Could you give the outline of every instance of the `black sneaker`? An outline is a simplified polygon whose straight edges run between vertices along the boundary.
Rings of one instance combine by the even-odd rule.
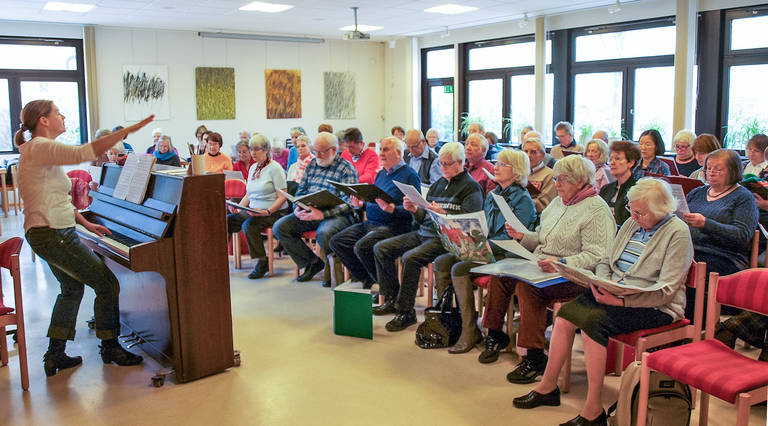
[[[546,358],[541,362],[537,363],[531,362],[528,357],[523,357],[523,359],[512,372],[507,375],[507,379],[510,383],[521,384],[529,384],[535,382],[537,378],[543,374],[547,363]]]
[[[498,359],[500,352],[508,346],[510,342],[510,337],[503,333],[489,333],[485,339],[485,348],[477,360],[481,363],[493,363]]]
[[[388,302],[381,305],[373,307],[372,310],[373,315],[378,316],[393,314],[397,314],[394,302]]]
[[[248,279],[257,279],[261,278],[266,275],[269,269],[268,266],[268,261],[264,260],[259,260],[253,271],[248,275]]]
[[[416,314],[415,310],[411,309],[410,311],[403,313],[399,313],[390,321],[385,325],[387,331],[394,332],[403,330],[416,323],[417,321]]]
[[[305,282],[310,280],[318,273],[323,270],[325,265],[323,261],[318,259],[314,262],[310,264],[306,267],[304,271],[296,280],[300,282]]]

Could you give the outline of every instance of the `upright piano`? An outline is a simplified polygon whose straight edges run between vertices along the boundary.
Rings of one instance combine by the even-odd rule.
[[[119,279],[121,320],[124,330],[136,336],[142,349],[162,364],[174,370],[177,381],[183,383],[223,371],[235,365],[231,311],[224,190],[224,174],[215,174],[188,176],[152,171],[143,203],[135,204],[112,196],[122,168],[112,164],[105,164],[103,168],[98,191],[91,191],[92,203],[84,215],[89,221],[103,225],[112,231],[112,236],[97,236],[78,224],[77,230],[81,240],[101,256]]]

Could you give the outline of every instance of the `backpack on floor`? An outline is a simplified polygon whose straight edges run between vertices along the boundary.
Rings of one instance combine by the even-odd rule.
[[[689,386],[662,373],[652,371],[650,375],[648,407],[647,422],[645,426],[688,426],[690,421],[692,406],[692,393]],[[640,385],[641,364],[638,360],[627,366],[626,370],[622,374],[618,401],[609,408],[608,413],[610,415],[609,424],[615,426],[636,426],[639,398],[638,393]]]

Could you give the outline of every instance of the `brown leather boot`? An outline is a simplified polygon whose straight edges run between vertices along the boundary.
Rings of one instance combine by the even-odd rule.
[[[482,341],[482,334],[477,325],[477,314],[475,307],[473,289],[473,284],[470,276],[462,276],[458,277],[453,277],[453,286],[459,305],[462,321],[462,332],[459,339],[455,345],[450,348],[448,352],[452,354],[466,353],[475,347],[476,344]]]
[[[443,294],[452,284],[451,275],[450,271],[441,271],[435,270],[435,276],[434,274],[436,293],[438,303],[442,298]],[[443,308],[447,308],[445,309],[452,307],[452,303],[453,299],[451,298],[446,301],[449,304]]]

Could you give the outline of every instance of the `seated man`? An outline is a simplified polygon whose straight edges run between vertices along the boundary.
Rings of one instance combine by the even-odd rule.
[[[414,308],[415,299],[422,267],[433,261],[436,257],[446,252],[439,238],[434,222],[429,218],[425,209],[418,207],[406,197],[403,203],[405,209],[413,213],[416,220],[420,225],[418,230],[381,241],[374,246],[376,270],[381,292],[385,298],[385,304],[374,308],[374,315],[396,314],[395,318],[386,324],[386,329],[391,332],[405,329],[416,322],[416,314]],[[480,186],[464,169],[464,146],[457,142],[443,144],[438,160],[444,176],[430,186],[426,199],[431,204],[429,210],[442,214],[458,214],[478,211],[482,210],[483,196]],[[402,278],[398,284],[396,261],[397,257],[402,257]],[[438,294],[445,290],[438,287]]]
[[[434,184],[442,175],[441,168],[437,159],[438,155],[435,151],[427,147],[427,143],[421,131],[417,129],[412,129],[407,132],[404,140],[407,150],[404,155],[404,159],[405,163],[415,170],[420,178],[422,184],[427,185]]]
[[[350,205],[345,203],[333,208],[322,211],[311,206],[309,212],[295,205],[294,212],[278,220],[273,227],[275,236],[299,268],[304,268],[303,272],[298,278],[299,282],[309,281],[319,272],[324,269],[325,261],[316,256],[304,242],[301,237],[304,232],[317,231],[316,241],[328,254],[330,238],[337,232],[355,223],[355,216]],[[300,183],[295,195],[301,196],[323,190],[327,190],[347,202],[349,197],[328,182],[333,181],[349,184],[358,182],[357,172],[352,165],[337,153],[338,141],[334,135],[322,131],[317,137],[314,146],[317,156],[306,166],[304,177]]]
[[[352,196],[349,202],[358,207],[365,206],[367,218],[365,222],[353,225],[338,233],[330,241],[331,249],[348,269],[355,280],[363,283],[366,289],[370,288],[377,279],[373,248],[377,242],[410,231],[413,216],[403,208],[403,195],[393,182],[399,182],[420,188],[420,179],[414,170],[406,166],[402,159],[405,144],[394,136],[383,138],[380,144],[380,157],[383,168],[376,176],[375,184],[394,199],[396,203],[387,203],[380,199],[373,203],[369,202],[365,203]]]
[[[344,134],[344,139],[347,144],[347,149],[340,154],[344,159],[352,163],[357,171],[360,183],[365,183],[372,184],[377,176],[377,172],[380,167],[379,162],[379,157],[374,150],[367,148],[362,135],[359,129],[354,127],[346,130]]]
[[[574,139],[573,128],[572,124],[568,122],[563,121],[557,123],[555,127],[556,136],[559,142],[559,145],[553,146],[550,153],[556,160],[562,159],[565,155],[563,151],[573,151],[583,153],[584,151],[584,147],[576,143]]]
[[[544,159],[546,154],[542,142],[537,137],[528,137],[529,133],[521,149],[529,156],[531,171],[527,182],[539,191],[536,195],[532,194],[532,198],[538,214],[540,214],[544,209],[557,194],[552,170],[544,164]]]

